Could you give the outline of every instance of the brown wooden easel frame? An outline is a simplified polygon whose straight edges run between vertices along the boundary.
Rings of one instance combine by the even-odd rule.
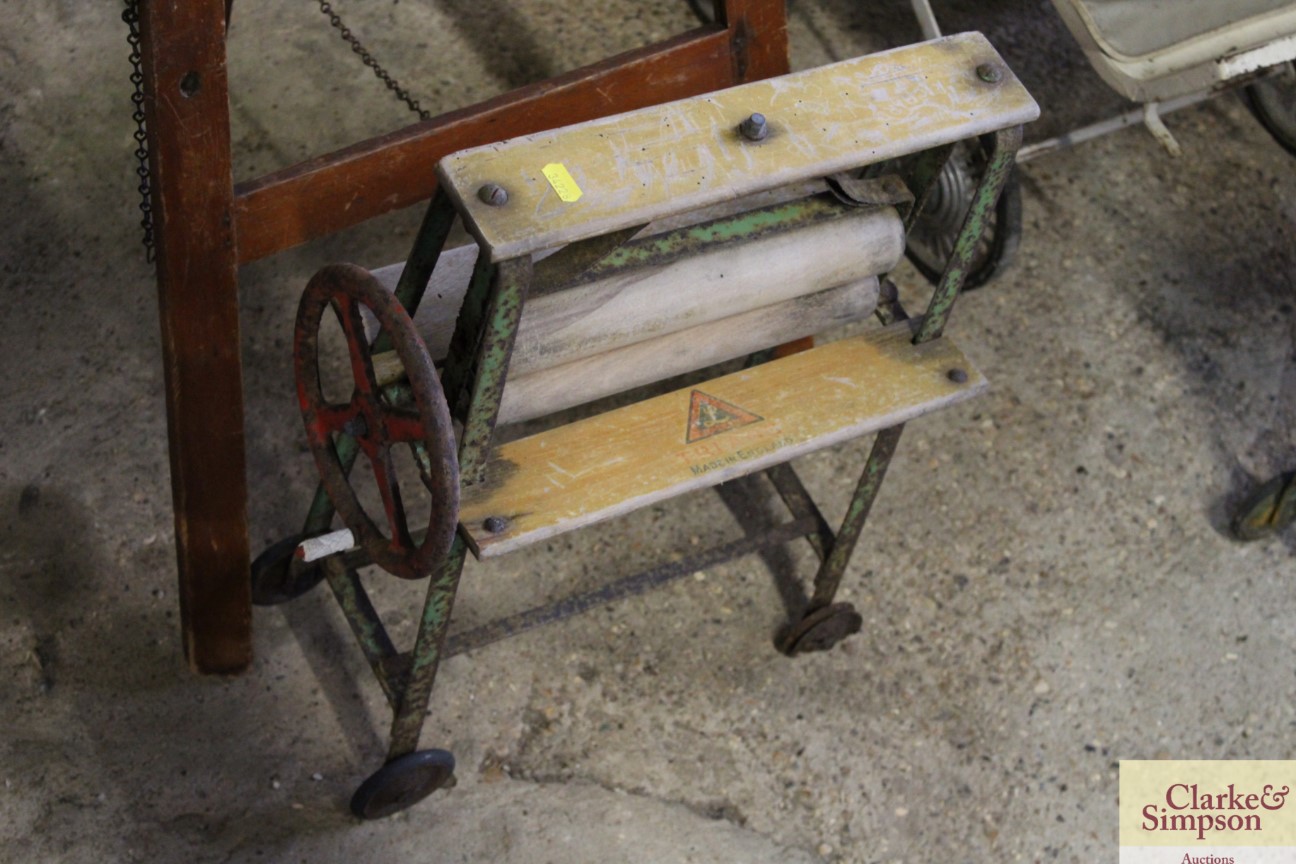
[[[434,164],[456,150],[786,73],[788,58],[784,0],[723,0],[717,3],[717,23],[304,162],[235,187],[232,168],[225,30],[228,0],[141,1],[141,30],[157,253],[157,270],[182,623],[186,656],[192,668],[201,673],[234,673],[247,667],[252,656],[246,468],[238,304],[238,267],[430,197],[436,186]]]

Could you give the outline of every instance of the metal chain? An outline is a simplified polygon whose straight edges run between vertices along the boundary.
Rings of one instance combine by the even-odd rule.
[[[136,143],[134,155],[138,163],[136,170],[139,180],[139,186],[142,238],[147,262],[152,263],[155,257],[154,224],[151,202],[151,178],[149,168],[149,154],[144,105],[144,77],[142,68],[141,41],[139,26],[139,0],[125,0],[125,8],[122,14],[122,19],[128,27],[129,61],[133,68],[129,79],[135,88],[131,98],[134,108],[132,117],[136,125],[134,136]]]
[[[149,146],[144,107],[145,98],[139,23],[139,7],[141,0],[125,0],[125,7],[121,16],[128,29],[129,59],[132,69],[130,80],[134,88],[131,98],[133,109],[132,118],[137,126],[134,135],[136,143],[134,154],[137,161],[140,223],[147,262],[152,263],[155,259],[154,223],[151,200],[151,176],[149,166]],[[396,97],[402,101],[424,121],[432,117],[374,58],[334,11],[328,0],[319,0],[320,11],[328,17],[331,25],[339,31],[340,36]]]
[[[397,98],[405,103],[409,109],[415,113],[423,120],[431,120],[431,113],[421,108],[419,101],[414,99],[374,58],[361,42],[342,21],[339,15],[335,13],[328,0],[318,0],[319,10],[329,18],[330,25],[338,30],[340,36],[383,83]]]

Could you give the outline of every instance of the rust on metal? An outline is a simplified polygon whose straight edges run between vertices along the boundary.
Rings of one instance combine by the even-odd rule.
[[[632,239],[614,248],[594,264],[586,267],[575,284],[587,284],[632,268],[660,266],[710,249],[741,245],[756,240],[835,220],[851,214],[854,209],[840,202],[835,196],[825,193],[758,208],[649,236]]]
[[[311,450],[328,495],[344,522],[379,566],[403,579],[423,578],[448,551],[457,524],[459,481],[452,427],[435,369],[410,319],[399,301],[365,270],[351,265],[330,265],[315,275],[305,289],[298,311],[294,345],[298,400]],[[407,520],[391,452],[392,445],[422,442],[432,459],[422,478],[431,500],[428,528],[422,544],[414,544]],[[318,363],[318,336],[322,316],[330,306],[336,311],[346,337],[354,387],[352,399],[345,405],[328,404],[324,399]],[[413,406],[393,407],[384,400],[375,376],[360,306],[369,307],[393,343],[409,380]],[[383,502],[390,538],[383,535],[358,500],[332,442],[334,433],[348,433],[368,458]]]
[[[459,462],[463,467],[462,476],[465,483],[479,482],[486,466],[519,322],[530,285],[532,267],[530,257],[502,262],[494,266],[489,295],[482,323],[480,341],[475,356],[470,400],[459,447]]]
[[[982,236],[1014,164],[1015,155],[1022,142],[1023,128],[1019,125],[995,132],[989,161],[961,227],[959,235],[914,341],[918,344],[941,336],[955,301],[962,290]]]
[[[862,627],[863,617],[848,603],[833,603],[813,610],[787,631],[779,641],[779,649],[790,656],[812,652],[829,650],[845,638],[860,631]]]

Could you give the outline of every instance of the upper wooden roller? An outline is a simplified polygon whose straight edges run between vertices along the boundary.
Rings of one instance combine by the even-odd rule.
[[[903,155],[1035,120],[1039,107],[984,37],[972,32],[900,48],[777,78],[448,155],[436,168],[441,182],[458,204],[466,225],[495,261],[512,258],[648,222],[653,219]],[[738,131],[740,123],[755,112],[766,116],[768,136],[751,142]],[[492,205],[479,198],[479,190],[490,183],[504,188],[508,201]]]

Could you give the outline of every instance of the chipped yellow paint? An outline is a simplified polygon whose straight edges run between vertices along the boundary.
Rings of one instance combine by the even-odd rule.
[[[499,446],[488,467],[485,482],[462,489],[460,520],[478,557],[490,557],[699,488],[713,485],[851,438],[888,427],[976,394],[986,386],[985,380],[948,338],[913,346],[911,322],[906,322],[826,345]],[[745,412],[744,422],[689,444],[688,438],[693,391]],[[507,518],[507,530],[492,536],[482,525],[490,515]],[[947,375],[953,368],[967,372],[966,382],[956,383]]]
[[[746,84],[718,92],[463,151],[446,157],[437,167],[439,177],[465,215],[467,226],[497,261],[565,244],[667,216],[1028,122],[1039,116],[1035,102],[981,34],[969,33],[900,48],[778,78]],[[766,115],[770,131],[765,141],[749,142],[737,131],[741,121],[755,111]],[[543,168],[561,162],[582,197],[568,201],[546,176]],[[489,181],[503,186],[510,196],[506,205],[492,207],[478,200],[476,190]],[[989,62],[1004,73],[999,83],[982,82],[974,70]]]

